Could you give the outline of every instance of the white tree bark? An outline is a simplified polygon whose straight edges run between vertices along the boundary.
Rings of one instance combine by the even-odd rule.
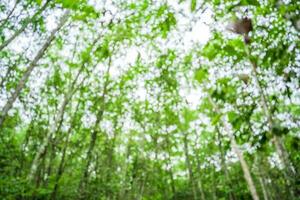
[[[66,107],[72,97],[74,93],[74,87],[78,79],[80,74],[81,74],[81,70],[80,69],[70,87],[64,97],[63,101],[55,118],[53,123],[51,124],[50,129],[47,133],[47,134],[42,143],[42,144],[39,149],[35,156],[34,160],[33,160],[30,172],[29,179],[32,181],[36,173],[40,158],[41,158],[45,151],[49,143],[51,138],[55,133],[57,130],[60,124],[63,119]]]
[[[244,175],[244,177],[246,180],[247,184],[252,196],[253,200],[259,200],[259,197],[257,193],[256,188],[253,181],[248,165],[245,160],[243,154],[243,153],[239,148],[234,138],[232,136],[231,141],[231,143],[233,150],[236,154],[238,157],[241,164]]]
[[[20,1],[21,0],[16,0],[14,5],[10,12],[8,14],[6,18],[2,20],[1,21],[0,29],[2,29],[4,26],[9,20],[15,10],[17,6]]]
[[[259,200],[259,197],[253,180],[247,163],[244,158],[243,153],[239,148],[232,133],[231,127],[229,125],[224,115],[222,115],[221,121],[224,127],[225,131],[226,131],[230,138],[232,148],[236,155],[237,155],[241,165],[244,175],[244,177],[246,181],[252,197],[253,199],[254,200]],[[217,105],[214,102],[210,96],[209,99],[210,101],[217,113],[221,113],[220,112]]]
[[[273,138],[272,137],[272,141],[275,147],[277,153],[281,161],[284,166],[284,170],[285,170],[284,174],[288,182],[288,184],[292,184],[290,182],[291,178],[295,176],[296,174],[295,170],[291,162],[290,163],[289,155],[282,141],[282,138],[275,135],[272,131],[273,125],[274,127],[274,122],[272,114],[270,111],[270,107],[267,100],[264,89],[262,87],[259,80],[257,70],[257,64],[249,59],[250,62],[252,66],[252,73],[254,77],[255,81],[257,85],[257,88],[259,91],[261,99],[261,105],[263,109],[264,113],[267,118],[268,122],[269,130],[272,134]],[[250,51],[247,45],[245,45],[245,50],[248,57],[250,58]]]
[[[16,31],[13,35],[3,42],[0,46],[0,51],[4,49],[7,46],[17,37],[26,29],[28,25],[32,23],[40,13],[41,13],[47,8],[48,4],[50,1],[51,0],[47,0],[45,4],[29,19],[21,26],[21,28]]]
[[[90,141],[87,153],[86,154],[86,161],[85,166],[83,170],[82,177],[80,180],[79,184],[78,189],[77,188],[78,194],[77,199],[85,199],[85,192],[86,186],[88,182],[89,176],[89,168],[92,161],[92,155],[96,144],[97,138],[98,133],[100,132],[99,128],[99,124],[102,120],[105,109],[105,104],[107,92],[107,89],[109,81],[109,74],[111,67],[111,58],[109,58],[108,67],[105,73],[106,77],[105,78],[104,84],[101,96],[100,96],[99,100],[101,104],[99,109],[97,113],[97,116],[96,121],[92,130],[91,131]]]
[[[51,33],[42,47],[34,58],[29,65],[22,77],[19,81],[15,90],[14,90],[4,106],[0,115],[0,128],[1,128],[3,124],[8,112],[12,107],[14,103],[20,94],[20,93],[25,86],[27,81],[31,74],[33,70],[37,65],[38,61],[42,58],[44,54],[49,47],[51,43],[54,39],[56,34],[62,27],[66,22],[69,14],[69,11],[65,11],[67,12],[62,16],[58,25]]]

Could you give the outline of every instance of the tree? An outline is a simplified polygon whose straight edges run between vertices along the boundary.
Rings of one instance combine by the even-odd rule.
[[[300,193],[299,188],[300,147],[299,138],[300,122],[299,97],[300,80],[299,69],[299,1],[248,0],[236,1],[157,1],[126,1],[16,0],[12,1],[0,1],[0,189],[1,199],[70,199],[149,200],[260,199],[271,200],[280,199],[297,200]]]

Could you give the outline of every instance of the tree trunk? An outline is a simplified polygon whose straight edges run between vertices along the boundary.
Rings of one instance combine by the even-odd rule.
[[[47,0],[45,4],[29,19],[24,22],[20,29],[19,29],[9,38],[3,42],[0,46],[0,51],[1,51],[7,46],[17,37],[26,29],[28,25],[32,23],[36,18],[38,16],[47,8],[48,4],[50,1],[51,0]]]
[[[250,172],[248,165],[245,160],[243,154],[239,148],[237,144],[233,135],[232,134],[231,129],[224,115],[222,115],[221,120],[225,130],[229,136],[230,137],[231,145],[232,148],[236,155],[237,155],[241,165],[244,175],[244,177],[246,181],[252,197],[253,199],[254,200],[259,200],[259,197],[251,175]],[[216,112],[217,113],[221,114],[218,107],[214,102],[210,96],[209,99],[214,108]]]
[[[261,158],[260,155],[257,155],[255,158],[254,164],[255,172],[257,175],[257,177],[259,181],[261,188],[263,194],[264,200],[270,200],[271,198],[268,191],[267,185],[265,181],[265,175],[264,177],[265,170],[263,169],[264,163],[262,159],[259,158]]]
[[[200,175],[201,168],[200,165],[200,161],[197,155],[197,169],[199,174],[198,181],[199,188],[201,197],[201,200],[205,200],[206,199],[205,194],[203,188],[203,186]]]
[[[185,133],[184,138],[184,150],[186,163],[188,170],[190,183],[192,188],[193,194],[193,196],[194,200],[197,200],[198,199],[197,190],[195,183],[195,181],[192,167],[189,155],[188,143],[187,139],[187,135]]]
[[[67,149],[69,144],[69,142],[71,135],[72,130],[74,127],[75,120],[74,120],[78,111],[78,110],[80,103],[78,103],[76,107],[71,125],[68,130],[66,136],[66,140],[62,151],[62,155],[61,160],[59,164],[58,171],[57,169],[54,185],[50,198],[50,200],[54,200],[56,199],[56,195],[59,188],[59,181],[64,171],[65,162]]]
[[[36,172],[36,168],[38,164],[40,158],[43,153],[45,152],[50,140],[55,132],[57,132],[61,124],[64,117],[65,109],[67,105],[72,97],[74,93],[74,87],[78,79],[80,74],[81,74],[81,70],[80,69],[75,78],[66,94],[65,93],[64,99],[58,111],[53,123],[51,124],[50,129],[47,133],[46,138],[45,136],[43,142],[36,155],[33,161],[30,172],[29,178],[32,179],[34,176]]]
[[[18,83],[16,88],[12,94],[9,98],[2,110],[0,117],[0,128],[1,128],[3,124],[8,112],[12,107],[15,101],[18,97],[21,91],[25,86],[27,81],[31,74],[33,70],[37,65],[38,61],[41,59],[45,52],[48,48],[53,40],[54,40],[56,33],[60,30],[67,20],[67,17],[69,14],[68,10],[62,17],[57,27],[53,30],[48,38],[33,60],[29,65],[22,77]]]
[[[199,188],[199,189],[201,200],[205,200],[206,199],[203,186],[201,179],[201,163],[199,159],[199,156],[196,156],[197,168],[197,188]],[[194,148],[195,155],[199,155],[199,152],[195,149]],[[197,136],[197,140],[198,142],[198,138]]]
[[[262,177],[259,176],[258,178],[261,186],[264,198],[264,200],[269,200],[265,185],[263,180]]]
[[[96,130],[93,130],[91,133],[90,143],[87,154],[86,159],[87,160],[86,163],[83,173],[83,175],[80,181],[78,190],[79,192],[79,198],[77,199],[83,199],[85,198],[85,194],[84,194],[87,181],[89,173],[89,168],[92,158],[92,152],[94,148],[96,142],[97,132]]]
[[[274,122],[272,114],[264,91],[259,80],[257,70],[257,63],[251,60],[250,59],[250,55],[251,57],[250,51],[247,45],[245,43],[245,50],[250,62],[252,66],[252,73],[255,79],[256,84],[257,84],[261,99],[261,103],[264,113],[267,118],[269,127],[269,129],[273,137],[272,141],[273,141],[276,151],[281,161],[284,166],[285,174],[285,176],[288,181],[288,185],[290,186],[294,185],[291,182],[296,175],[295,170],[289,158],[289,155],[283,144],[282,139],[275,134],[273,132]]]
[[[105,101],[107,90],[108,83],[109,79],[109,73],[111,65],[111,58],[109,58],[108,68],[107,69],[106,74],[105,72],[106,77],[103,88],[102,95],[101,95],[99,100],[101,104],[99,110],[97,114],[97,118],[94,126],[91,132],[90,142],[86,156],[86,163],[84,168],[82,177],[79,183],[78,190],[78,195],[77,199],[85,199],[85,189],[88,181],[89,173],[89,167],[92,160],[92,155],[96,142],[99,129],[98,127],[100,122],[101,122],[103,117],[105,106]]]
[[[45,170],[46,154],[46,152],[43,153],[45,154],[43,154],[41,159],[42,159],[41,163],[39,164],[35,178],[32,182],[32,183],[34,186],[32,192],[31,199],[36,199],[36,195],[39,187],[40,187],[43,177],[42,179]]]
[[[56,199],[56,195],[59,187],[59,181],[62,175],[64,170],[64,166],[66,154],[67,149],[69,142],[69,140],[71,129],[69,129],[64,147],[63,148],[62,156],[56,175],[55,180],[54,187],[51,194],[50,198],[51,200],[55,200]]]
[[[236,200],[236,198],[233,192],[232,191],[233,186],[230,181],[229,174],[227,169],[228,167],[226,163],[225,157],[225,153],[223,147],[221,139],[221,135],[219,130],[217,127],[218,140],[218,144],[219,142],[218,147],[219,147],[221,163],[221,167],[224,173],[225,179],[226,184],[229,185],[230,189],[229,194],[229,199],[232,200]]]
[[[140,185],[139,194],[138,194],[136,199],[138,200],[142,200],[145,186],[146,183],[148,178],[148,174],[146,170],[145,175],[145,176],[142,180]]]
[[[128,162],[125,162],[125,165],[123,167],[124,177],[123,182],[124,184],[122,186],[117,199],[120,200],[126,200],[127,185],[128,181],[128,177],[129,177],[128,173],[129,169],[128,171],[129,166]],[[129,158],[131,153],[131,147],[129,142],[126,150],[126,161],[130,159]]]
[[[216,190],[217,186],[217,184],[215,180],[215,171],[214,167],[212,167],[211,172],[212,176],[211,177],[211,182],[213,186],[212,189],[212,194],[213,200],[217,200],[217,192],[216,194],[217,190],[216,192],[217,188]]]
[[[2,30],[4,26],[8,21],[15,10],[17,6],[20,1],[21,0],[16,0],[16,1],[12,9],[8,14],[6,18],[3,20],[1,20],[2,22],[0,26],[1,31]]]
[[[46,174],[47,174],[46,178],[47,177],[44,181],[43,185],[45,186],[43,187],[47,187],[48,186],[48,182],[52,173],[53,161],[55,159],[56,153],[56,147],[55,140],[53,137],[50,142],[50,148],[49,146],[50,154],[48,159]]]
[[[170,167],[170,169],[168,170],[170,178],[171,183],[171,187],[172,195],[175,195],[176,194],[176,190],[174,178],[173,169],[172,171],[170,156],[168,158],[168,164]]]
[[[172,195],[175,195],[176,194],[176,190],[174,178],[172,167],[171,158],[170,151],[171,145],[170,147],[169,134],[166,130],[167,133],[166,138],[166,150],[168,154],[168,158],[167,159],[168,163],[167,163],[170,167],[170,169],[168,171],[170,178],[171,183],[171,187]]]
[[[231,142],[231,143],[233,150],[237,155],[241,164],[243,172],[244,172],[244,176],[247,182],[249,190],[250,190],[252,197],[255,200],[259,200],[259,196],[258,195],[252,178],[250,172],[248,165],[245,160],[243,154],[238,147],[235,140],[232,137]]]
[[[286,170],[286,178],[290,179],[288,180],[294,179],[292,178],[296,176],[296,173],[289,159],[289,156],[286,150],[282,140],[279,136],[275,135],[273,137],[273,142],[276,148],[277,153],[281,159],[282,162]]]

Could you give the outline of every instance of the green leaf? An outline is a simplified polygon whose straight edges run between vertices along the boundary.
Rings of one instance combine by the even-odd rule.
[[[216,125],[220,120],[222,116],[221,114],[217,114],[216,117],[215,115],[211,122],[213,124],[211,125]]]
[[[167,15],[167,17],[164,21],[159,24],[159,28],[161,32],[163,38],[166,38],[167,37],[167,33],[171,30],[172,27],[176,25],[177,22],[175,17],[174,14],[175,13],[169,12]]]
[[[236,121],[236,120],[239,116],[239,115],[232,111],[231,111],[227,113],[228,119],[230,123],[232,123]]]
[[[62,1],[63,5],[67,8],[69,8],[73,7],[73,6],[76,2],[77,1],[69,0],[64,0]]]
[[[191,0],[191,10],[192,12],[195,11],[197,4],[197,0]]]
[[[195,78],[199,83],[203,83],[206,79],[207,81],[208,76],[208,72],[207,69],[199,68],[201,69],[198,69],[195,73]]]
[[[240,5],[246,6],[250,5],[255,6],[260,6],[260,4],[258,0],[241,0]]]
[[[38,5],[41,5],[42,4],[42,0],[35,0]]]
[[[197,119],[198,117],[198,115],[196,111],[188,109],[189,108],[185,108],[183,111],[183,116],[185,120],[186,123],[188,123]]]
[[[220,52],[221,47],[219,43],[215,42],[211,42],[207,44],[202,50],[202,55],[207,58],[211,61],[212,60],[217,56],[218,52]]]
[[[83,52],[82,51],[81,57],[83,61],[84,62],[88,62],[91,58],[90,51],[88,50]]]
[[[286,135],[289,131],[289,129],[285,127],[283,127],[279,125],[274,125],[272,128],[272,133],[278,136]]]

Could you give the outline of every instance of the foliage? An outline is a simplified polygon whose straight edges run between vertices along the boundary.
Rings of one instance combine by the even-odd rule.
[[[230,1],[224,0],[202,1],[195,0],[187,1],[135,1],[39,0],[9,1],[1,0],[0,6],[0,199],[129,199],[150,200],[259,199],[272,200],[278,199],[297,200],[300,195],[299,171],[300,167],[300,112],[299,1],[253,0]],[[232,28],[242,19],[251,19],[253,28],[248,33],[238,34]],[[198,25],[211,29],[209,39],[206,43],[199,40],[203,36]],[[197,35],[189,41],[191,34]]]

